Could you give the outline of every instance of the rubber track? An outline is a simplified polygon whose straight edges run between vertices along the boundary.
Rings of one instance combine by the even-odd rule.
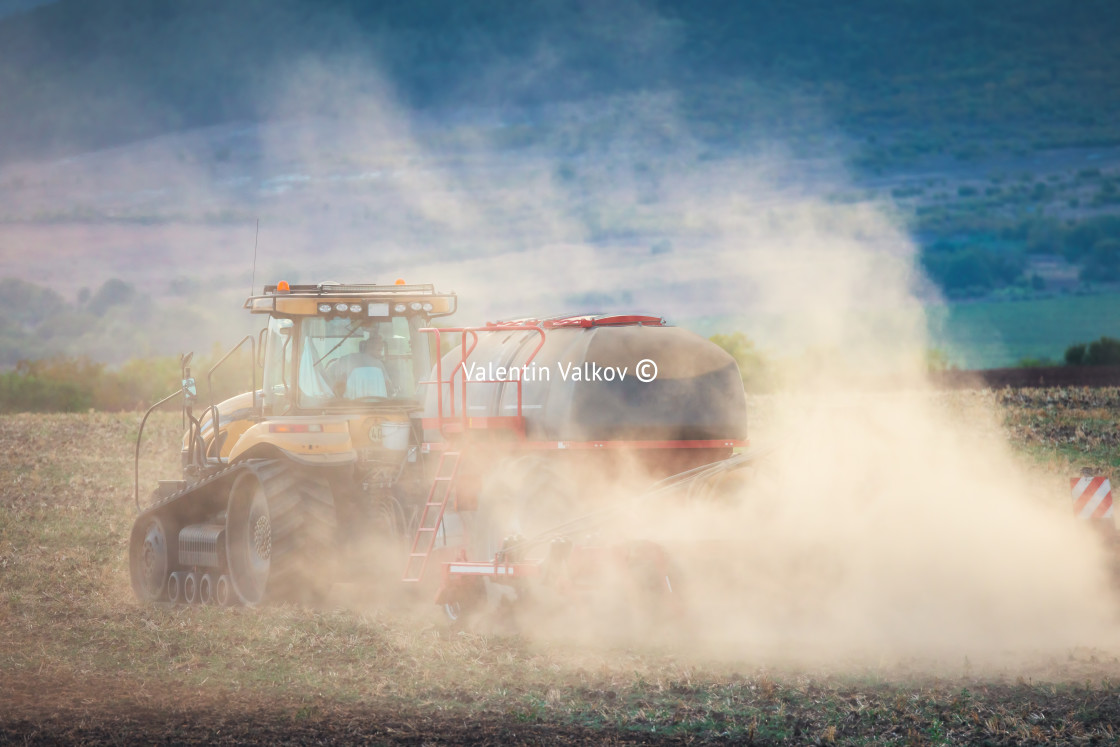
[[[185,525],[215,520],[227,508],[230,491],[235,480],[245,472],[253,472],[260,482],[268,499],[272,532],[272,559],[265,600],[286,600],[303,601],[317,599],[328,589],[335,570],[331,561],[336,546],[337,524],[332,493],[326,478],[286,460],[249,460],[232,465],[148,506],[137,516],[134,525],[153,515],[162,518],[169,531],[177,532]],[[180,569],[177,557],[170,557],[169,571]],[[177,547],[177,542],[169,541],[172,548]]]
[[[134,525],[149,516],[156,515],[179,528],[188,524],[209,520],[225,510],[230,486],[241,472],[254,469],[254,461],[248,461],[235,464],[198,481],[145,507],[136,518]],[[177,566],[177,562],[173,559],[171,566]]]

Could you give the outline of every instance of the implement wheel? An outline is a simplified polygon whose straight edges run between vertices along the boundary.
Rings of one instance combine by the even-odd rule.
[[[272,601],[313,601],[322,597],[329,588],[333,574],[329,560],[336,544],[337,525],[331,491],[327,480],[282,460],[261,461],[240,476],[232,486],[227,515],[226,544],[230,582],[237,599],[250,606]]]
[[[138,518],[131,531],[129,554],[130,573],[133,590],[139,600],[146,603],[160,601],[165,598],[167,581],[177,543],[177,535],[173,528],[166,526],[159,517],[149,515]]]

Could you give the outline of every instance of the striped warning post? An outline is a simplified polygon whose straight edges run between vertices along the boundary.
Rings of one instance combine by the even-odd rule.
[[[1109,519],[1113,517],[1113,512],[1111,488],[1109,479],[1103,476],[1083,476],[1070,479],[1074,513],[1078,518],[1087,519]]]

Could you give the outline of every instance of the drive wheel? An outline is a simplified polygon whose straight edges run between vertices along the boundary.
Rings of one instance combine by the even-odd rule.
[[[256,605],[271,601],[314,601],[324,595],[329,588],[333,575],[328,559],[332,557],[337,531],[332,495],[326,479],[308,473],[289,463],[277,460],[257,463],[235,480],[231,491],[227,515],[226,546],[231,586],[237,598],[246,605]]]
[[[134,525],[131,533],[129,557],[131,581],[134,592],[139,600],[146,603],[160,601],[165,598],[168,576],[171,569],[171,559],[174,542],[168,538],[177,539],[170,527],[166,527],[161,519],[155,516],[141,516]]]

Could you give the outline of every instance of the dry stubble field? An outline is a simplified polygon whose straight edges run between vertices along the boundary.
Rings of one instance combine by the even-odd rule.
[[[126,543],[132,516],[132,453],[138,415],[93,413],[81,415],[19,415],[0,418],[0,743],[123,743],[142,742],[309,743],[353,741],[396,743],[597,743],[734,741],[789,744],[1114,743],[1120,734],[1120,662],[1113,652],[1090,648],[1032,657],[1012,669],[972,672],[967,659],[931,670],[921,662],[898,660],[812,668],[683,654],[670,637],[655,643],[566,644],[491,633],[449,632],[422,603],[411,610],[339,603],[315,610],[285,606],[257,609],[139,607],[127,581]],[[1001,412],[1003,433],[1030,464],[1051,474],[1058,486],[1073,466],[1118,464],[1118,389],[943,394],[947,408],[995,405]],[[175,474],[177,415],[157,418],[150,445],[141,470],[146,483]],[[752,401],[762,432],[772,401]]]

